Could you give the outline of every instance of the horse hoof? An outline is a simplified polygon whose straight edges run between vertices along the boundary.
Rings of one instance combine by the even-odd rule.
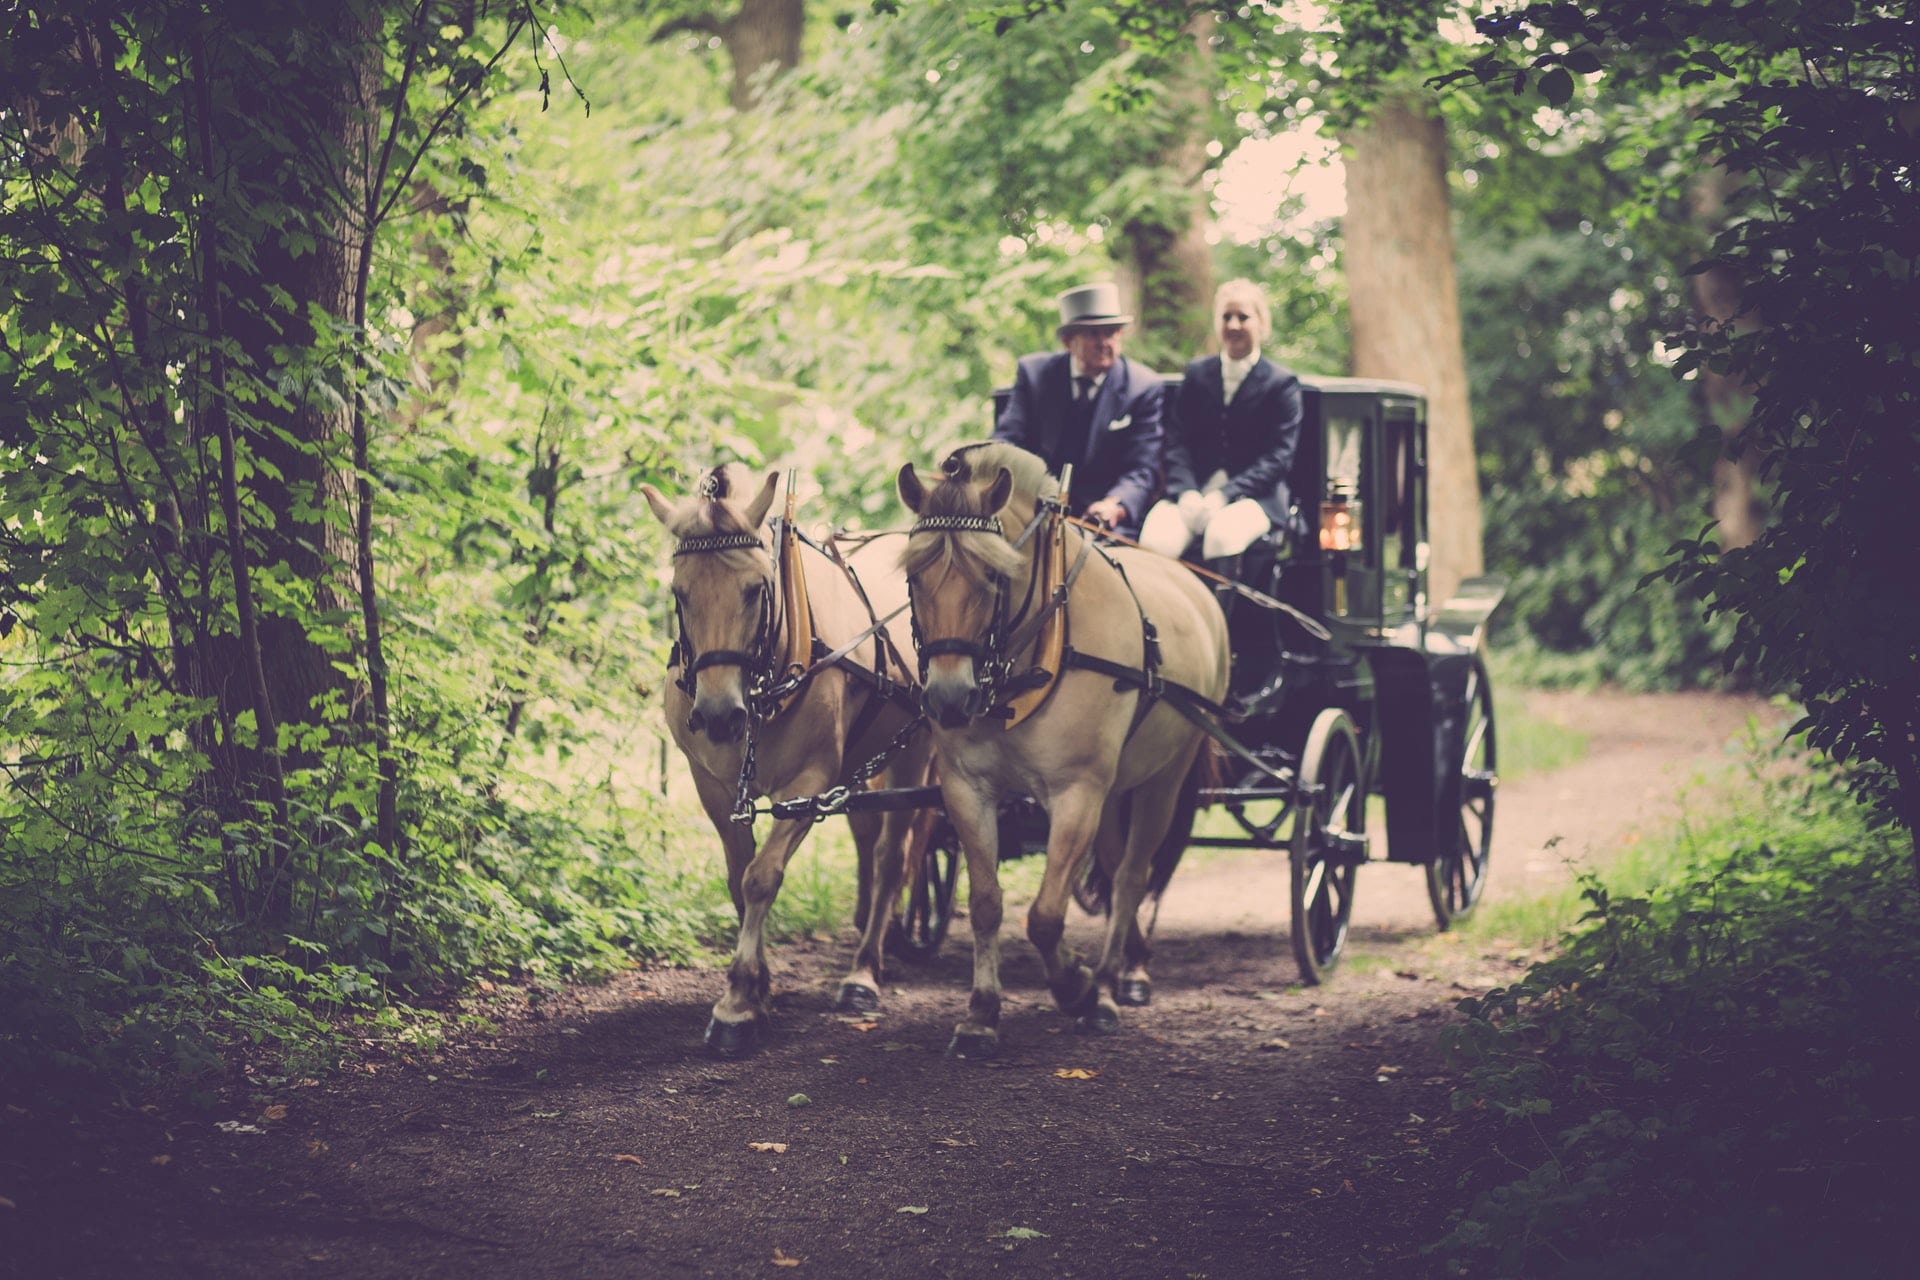
[[[1117,1033],[1120,1027],[1120,1022],[1117,1012],[1113,1009],[1101,1004],[1091,1011],[1080,1016],[1076,1021],[1076,1028],[1081,1034],[1094,1035],[1109,1035]]]
[[[880,994],[876,989],[863,983],[845,982],[840,989],[836,1005],[837,1009],[847,1012],[866,1013],[878,1011],[881,1005]]]
[[[1146,979],[1125,979],[1118,984],[1115,998],[1118,1005],[1132,1007],[1144,1007],[1151,1004],[1152,996],[1152,989],[1150,981]]]
[[[998,1035],[987,1033],[968,1033],[956,1032],[946,1049],[946,1057],[963,1060],[984,1060],[996,1057],[998,1053]]]
[[[740,1022],[724,1021],[718,1018],[710,1018],[705,1037],[705,1043],[711,1051],[722,1057],[735,1058],[751,1054],[758,1046],[758,1020],[752,1019]]]

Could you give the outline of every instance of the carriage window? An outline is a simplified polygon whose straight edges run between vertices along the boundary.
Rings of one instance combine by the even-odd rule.
[[[1329,415],[1326,421],[1325,486],[1321,501],[1320,546],[1325,551],[1357,552],[1364,549],[1362,497],[1362,471],[1367,422],[1362,418]]]
[[[1381,484],[1383,564],[1388,571],[1383,582],[1383,609],[1388,616],[1413,608],[1424,520],[1424,467],[1420,421],[1411,411],[1391,408],[1384,424]]]

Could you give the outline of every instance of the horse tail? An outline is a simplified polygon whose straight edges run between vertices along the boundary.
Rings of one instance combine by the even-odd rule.
[[[1156,899],[1167,886],[1185,851],[1199,806],[1199,792],[1220,786],[1225,752],[1211,736],[1203,737],[1201,745],[1181,785],[1168,829],[1153,857],[1147,892],[1147,899]]]
[[[1205,737],[1179,790],[1167,832],[1153,854],[1146,894],[1146,900],[1156,899],[1166,888],[1184,853],[1199,806],[1199,794],[1202,790],[1219,787],[1226,753],[1211,737]],[[1111,907],[1111,881],[1097,861],[1090,859],[1087,871],[1075,892],[1076,900],[1091,914],[1103,916]]]

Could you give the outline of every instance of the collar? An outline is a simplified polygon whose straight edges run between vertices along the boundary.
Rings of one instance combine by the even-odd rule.
[[[1119,362],[1117,358],[1113,366],[1103,373],[1096,375],[1087,374],[1080,361],[1069,353],[1070,370],[1071,376],[1075,378],[1091,376],[1094,391],[1098,392],[1102,387],[1107,376],[1117,367]]]
[[[1221,362],[1223,377],[1232,377],[1242,381],[1262,357],[1260,349],[1257,344],[1243,360],[1236,360],[1222,353]]]

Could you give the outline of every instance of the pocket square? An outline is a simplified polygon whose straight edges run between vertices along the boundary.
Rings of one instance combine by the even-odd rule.
[[[1125,415],[1111,421],[1107,426],[1107,431],[1118,431],[1123,430],[1131,425],[1132,419],[1131,415]]]

